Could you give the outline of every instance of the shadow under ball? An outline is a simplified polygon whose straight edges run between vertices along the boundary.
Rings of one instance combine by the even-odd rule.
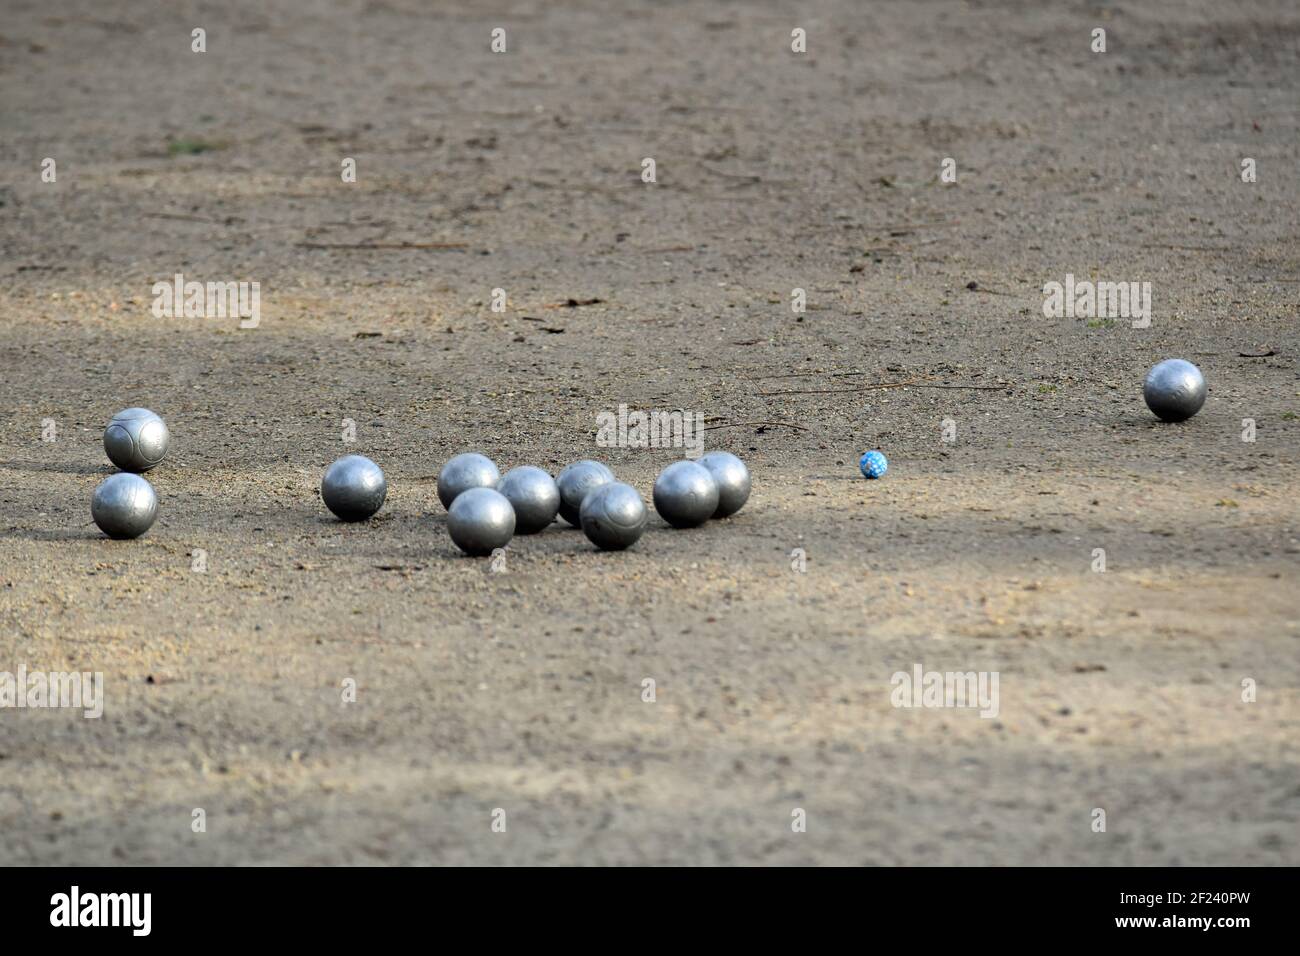
[[[703,455],[697,462],[713,476],[719,490],[719,504],[712,518],[724,518],[736,513],[743,507],[751,493],[751,477],[745,464],[736,456],[726,451],[715,451]]]
[[[150,482],[135,473],[120,472],[110,476],[98,485],[93,494],[91,505],[91,515],[97,526],[108,536],[115,539],[133,539],[145,533],[152,525],[157,517],[158,499]]]
[[[1149,371],[1144,382],[1143,395],[1147,405],[1156,416],[1165,422],[1176,422],[1188,419],[1197,413],[1205,402],[1207,390],[1203,375],[1197,366],[1183,359],[1169,359],[1158,363]]]
[[[603,550],[623,550],[634,544],[643,534],[647,520],[647,510],[639,493],[629,485],[617,482],[610,482],[597,487],[586,496],[580,508],[581,527],[589,540]]]
[[[515,515],[515,533],[525,535],[540,532],[554,522],[559,510],[560,494],[556,481],[543,469],[533,466],[522,466],[512,469],[503,476],[497,489],[512,505]]]
[[[118,412],[113,416],[105,430],[103,440],[105,452],[113,464],[125,471],[144,472],[158,465],[166,456],[170,440],[169,430],[160,416],[148,409],[142,408],[129,408]]]
[[[580,511],[584,498],[594,489],[615,480],[613,472],[602,463],[592,460],[581,460],[567,466],[556,479],[561,498],[559,508],[560,515],[573,527],[581,527]]]
[[[457,496],[467,490],[478,487],[496,489],[501,477],[497,465],[490,459],[480,453],[463,453],[455,456],[448,461],[440,472],[437,481],[437,494],[442,505],[448,510]]]
[[[495,549],[505,547],[513,537],[516,520],[514,511],[509,501],[500,492],[490,488],[479,487],[468,489],[456,497],[448,511],[447,527],[453,542],[465,553],[476,556],[490,555]]]
[[[654,483],[653,492],[654,508],[673,527],[684,528],[697,526],[708,520],[717,511],[719,503],[719,491],[717,483],[707,468],[693,461],[685,460],[673,463],[664,469]]]
[[[349,455],[334,461],[326,471],[321,484],[321,498],[330,511],[343,521],[353,522],[367,519],[380,509],[386,498],[387,484],[383,471],[371,460],[361,455]]]

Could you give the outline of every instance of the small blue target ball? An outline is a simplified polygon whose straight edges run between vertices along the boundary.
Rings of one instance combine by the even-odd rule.
[[[859,463],[862,474],[869,479],[877,479],[883,477],[887,471],[888,467],[887,459],[881,451],[871,450],[863,454]]]

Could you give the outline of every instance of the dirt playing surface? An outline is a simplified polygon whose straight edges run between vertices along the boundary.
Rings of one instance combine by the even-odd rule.
[[[0,34],[0,670],[103,672],[104,717],[63,709],[0,709],[0,863],[1300,864],[1300,477],[1299,176],[1300,9],[1289,3],[1043,3],[429,4],[415,0],[202,4],[4,0]],[[743,456],[755,489],[740,515],[687,532],[657,518],[633,551],[604,555],[563,525],[510,544],[501,574],[452,546],[434,490],[439,466],[456,451],[481,450],[505,467],[599,457],[644,493],[680,449],[597,448],[597,415],[620,408],[703,413],[706,445]],[[114,410],[139,404],[163,415],[174,437],[169,460],[148,474],[162,501],[158,524],[138,541],[107,541],[89,520],[90,493],[108,473],[101,431]],[[1044,286],[1067,278],[1151,283],[1151,327],[1122,318],[1044,318]],[[999,712],[893,707],[891,676],[923,669],[998,674]],[[153,316],[153,283],[259,281],[261,321]],[[390,498],[370,523],[342,526],[318,500],[324,466],[355,451],[385,468]],[[1186,424],[1161,425],[1142,404],[1141,380],[1153,362],[1178,355],[1199,364],[1210,386],[1205,408]],[[864,481],[856,460],[869,447],[889,455],[887,478]],[[807,30],[807,53],[791,52],[792,29]]]

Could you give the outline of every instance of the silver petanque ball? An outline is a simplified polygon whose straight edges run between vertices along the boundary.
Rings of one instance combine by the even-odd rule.
[[[473,488],[496,488],[501,477],[496,464],[484,455],[476,453],[463,453],[455,456],[446,463],[438,476],[437,487],[438,496],[445,509],[449,509],[456,497],[466,490]]]
[[[1158,363],[1147,373],[1142,392],[1147,405],[1156,416],[1165,422],[1176,422],[1186,420],[1196,414],[1204,404],[1207,390],[1203,375],[1197,366],[1183,359],[1168,359]]]
[[[110,476],[97,486],[92,497],[91,512],[94,522],[109,537],[117,539],[129,539],[138,537],[146,532],[155,521],[158,509],[157,495],[149,481],[134,473],[120,472]]]
[[[717,511],[719,504],[719,488],[710,471],[694,461],[684,460],[669,465],[660,474],[653,485],[653,500],[656,511],[670,524],[678,528],[696,527],[709,519]]]
[[[492,488],[477,487],[465,490],[456,497],[448,511],[447,527],[453,542],[463,551],[471,555],[488,555],[495,549],[505,547],[514,535],[516,519],[513,508],[504,495]]]
[[[580,510],[581,527],[589,540],[603,550],[621,550],[630,547],[642,536],[647,520],[647,510],[639,493],[629,485],[618,482],[608,482],[594,489],[584,498]]]
[[[748,500],[751,490],[751,477],[745,464],[736,456],[726,451],[715,451],[703,455],[697,462],[711,474],[718,486],[719,492],[718,508],[711,517],[718,518],[727,517],[739,511]]]
[[[380,509],[386,499],[387,485],[383,471],[371,460],[361,455],[348,455],[333,462],[325,472],[321,485],[321,498],[330,511],[343,521],[353,522],[367,519]]]
[[[561,498],[559,508],[560,515],[572,526],[581,527],[580,509],[585,496],[596,488],[615,480],[614,474],[607,466],[593,460],[582,460],[569,465],[563,469],[557,479],[557,484]]]
[[[535,466],[521,466],[511,469],[501,480],[497,490],[512,504],[515,515],[515,532],[519,534],[533,534],[541,531],[554,522],[560,506],[560,493],[556,482],[547,471]]]
[[[103,440],[105,451],[114,465],[126,471],[144,472],[158,465],[166,455],[170,439],[169,430],[160,416],[146,408],[130,408],[118,412],[113,416],[105,430]]]

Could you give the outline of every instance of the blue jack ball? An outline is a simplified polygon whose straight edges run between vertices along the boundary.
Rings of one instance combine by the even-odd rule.
[[[869,479],[877,479],[884,476],[888,468],[888,463],[884,454],[877,450],[870,450],[863,454],[859,463],[862,474]]]

